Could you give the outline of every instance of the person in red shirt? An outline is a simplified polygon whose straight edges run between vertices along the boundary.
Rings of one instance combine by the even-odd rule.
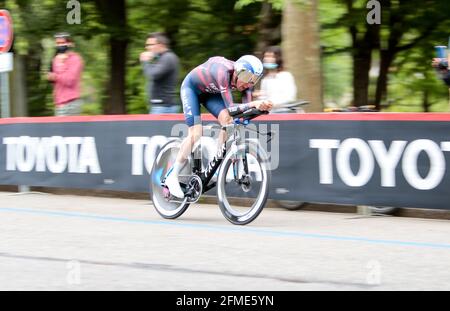
[[[52,61],[51,69],[47,77],[49,81],[53,82],[54,86],[54,91],[53,93],[55,105],[55,116],[77,115],[81,114],[82,105],[83,103],[81,97],[81,78],[84,65],[82,58],[78,53],[71,51],[74,45],[69,33],[60,33],[55,36],[56,54]]]

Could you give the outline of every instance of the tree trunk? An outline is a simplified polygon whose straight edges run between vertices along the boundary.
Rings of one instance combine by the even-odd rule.
[[[358,19],[351,19],[351,23],[349,25],[349,30],[352,40],[353,75],[353,105],[358,107],[368,105],[369,101],[369,90],[370,78],[369,73],[371,68],[372,56],[373,50],[380,47],[380,29],[379,25],[375,25],[365,24],[364,33],[358,30]],[[347,14],[352,17],[355,14],[359,14],[357,9],[353,6],[355,5],[354,0],[346,0]]]
[[[28,116],[27,97],[26,72],[24,57],[16,52],[14,58],[14,69],[11,75],[11,93],[12,107],[11,109],[13,117],[24,117]]]
[[[377,82],[375,102],[376,110],[380,110],[382,102],[386,100],[387,92],[388,79],[389,69],[394,59],[394,54],[389,50],[382,50],[380,53],[380,69],[379,76]]]
[[[429,99],[429,91],[425,89],[423,92],[423,101],[422,103],[424,112],[430,112],[430,107],[431,105]]]
[[[107,100],[104,104],[104,114],[122,114],[126,112],[126,101],[125,97],[126,81],[126,65],[127,49],[129,40],[128,37],[127,12],[126,1],[122,0],[109,1],[105,0],[95,0],[96,5],[102,17],[103,23],[106,27],[110,37],[109,41],[110,49],[110,81],[107,90]]]
[[[255,51],[255,55],[262,58],[264,51],[270,46],[275,45],[279,43],[281,39],[281,35],[279,30],[281,21],[279,17],[275,15],[272,4],[267,0],[265,0],[262,5],[260,13],[260,19],[258,24],[259,34],[259,39]]]
[[[298,91],[297,97],[310,101],[306,111],[313,112],[323,111],[322,98],[322,76],[321,55],[317,9],[317,0],[308,0],[298,4],[293,0],[286,0],[283,12],[282,31],[283,39],[284,57],[286,69],[294,75]]]
[[[371,53],[362,53],[354,57],[353,80],[353,95],[354,93],[353,105],[358,107],[368,105],[369,89],[369,84],[370,82],[369,77],[369,73],[371,66]]]
[[[171,42],[171,49],[176,50],[178,44],[177,37],[180,28],[182,24],[186,18],[186,13],[189,9],[190,5],[190,1],[182,0],[172,0],[166,5],[168,9],[168,17],[165,21],[161,21],[164,27],[164,31],[167,36]]]
[[[349,29],[352,35],[353,45],[353,78],[354,106],[364,106],[369,104],[369,88],[370,80],[369,73],[371,68],[372,58],[372,52],[380,47],[380,29],[378,25],[367,25],[364,35],[358,34],[356,30],[356,26],[353,26]]]
[[[124,114],[126,111],[125,107],[126,105],[125,93],[126,85],[126,63],[127,41],[110,38],[110,58],[111,62],[110,67],[110,80],[108,88],[108,100],[104,108],[105,114]]]

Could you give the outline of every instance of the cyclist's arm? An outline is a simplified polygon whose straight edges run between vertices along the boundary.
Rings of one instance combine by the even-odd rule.
[[[262,110],[271,110],[272,106],[272,103],[267,101],[252,101],[248,103],[238,104],[234,104],[232,94],[231,87],[227,72],[223,69],[219,69],[217,79],[219,86],[221,90],[221,95],[227,108],[231,111],[235,111],[237,109],[242,112],[255,107]]]
[[[232,93],[231,92],[231,88],[226,88],[228,89],[224,89],[221,93],[223,99],[226,105],[230,112],[232,111],[236,111],[243,112],[251,108],[256,107],[256,102],[250,102],[246,103],[238,104],[233,103]]]
[[[242,103],[246,104],[252,102],[253,97],[252,95],[252,91],[254,90],[250,89],[245,90],[247,91],[242,92]]]
[[[269,111],[271,110],[273,106],[272,102],[264,100],[256,100],[258,101],[253,101],[249,103],[245,104],[237,104],[233,106],[228,108],[228,111],[232,114],[235,112],[244,112],[252,108],[256,108],[263,111]]]

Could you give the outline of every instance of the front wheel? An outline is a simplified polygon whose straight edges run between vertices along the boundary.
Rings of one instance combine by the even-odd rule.
[[[231,148],[227,153],[223,161],[219,171],[219,176],[217,181],[219,206],[222,213],[228,221],[236,225],[245,225],[250,223],[258,217],[265,205],[268,197],[271,174],[267,154],[258,144],[247,141],[246,144]]]

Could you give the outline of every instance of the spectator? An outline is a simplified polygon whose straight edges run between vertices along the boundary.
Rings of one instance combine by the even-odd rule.
[[[261,83],[261,89],[255,92],[254,96],[260,99],[270,100],[274,104],[274,108],[273,112],[282,112],[277,110],[277,106],[297,100],[297,90],[294,77],[290,72],[284,70],[283,63],[282,52],[280,48],[276,46],[272,46],[267,49],[264,54],[263,64],[266,70],[266,74]]]
[[[450,54],[449,52],[448,59],[442,58],[434,58],[432,64],[433,67],[437,70],[445,84],[450,87],[450,75],[449,64],[450,58]]]
[[[83,68],[84,67],[82,57],[77,53],[72,50],[74,44],[69,33],[59,33],[55,35],[56,54],[52,61],[51,67],[47,77],[49,81],[53,82],[54,91],[55,115],[60,116],[77,115],[81,114],[82,102],[80,89],[81,87],[81,79]]]
[[[148,94],[150,99],[151,113],[154,114],[177,113],[180,107],[176,103],[176,87],[179,69],[179,61],[177,56],[169,48],[169,41],[167,37],[160,33],[153,33],[148,36],[146,43],[146,51],[140,54],[140,60],[143,66],[144,75],[148,80]]]

